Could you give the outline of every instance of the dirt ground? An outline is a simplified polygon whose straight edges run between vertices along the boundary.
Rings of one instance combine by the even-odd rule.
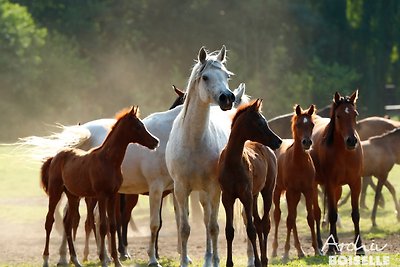
[[[17,222],[11,222],[7,220],[0,220],[0,228],[1,232],[0,239],[0,265],[12,266],[23,263],[28,263],[39,266],[42,262],[42,253],[44,245],[45,232],[44,227],[44,216],[38,216],[38,219],[29,219]],[[132,213],[139,231],[133,231],[129,228],[129,252],[136,259],[147,260],[147,248],[149,240],[148,217],[147,203],[141,203],[137,209]],[[177,237],[176,226],[171,206],[163,209],[163,227],[160,233],[159,246],[160,256],[178,260],[179,257],[176,251]],[[189,241],[189,255],[197,262],[203,258],[205,243],[205,231],[201,219],[197,218],[191,218],[191,233]],[[400,234],[395,234],[386,239],[364,240],[364,244],[368,246],[372,243],[376,244],[381,247],[387,243],[384,253],[400,253]],[[53,228],[50,247],[50,263],[55,264],[58,259],[58,249],[61,239],[61,235]],[[223,264],[226,253],[226,243],[224,233],[224,212],[221,208],[220,217],[219,253]],[[236,233],[234,244],[234,255],[246,255],[246,245],[243,232],[241,233]],[[82,259],[84,238],[83,221],[82,219],[80,226],[76,243],[79,259]],[[304,234],[300,234],[303,248],[308,255],[312,255],[313,251],[310,244],[309,231]],[[280,231],[280,247],[279,254],[282,255],[286,230],[285,227],[285,218],[282,217]],[[39,204],[46,208],[48,200],[44,197],[38,197],[32,205]],[[96,260],[94,239],[92,235],[90,255],[90,260]],[[341,242],[352,242],[351,231],[348,234],[340,239]],[[291,259],[296,257],[295,250],[292,244],[291,251]],[[269,240],[269,255],[271,251],[272,235],[273,227]],[[343,230],[339,229],[339,236]],[[298,218],[298,220],[304,220],[304,218]],[[83,220],[85,216],[82,214]]]

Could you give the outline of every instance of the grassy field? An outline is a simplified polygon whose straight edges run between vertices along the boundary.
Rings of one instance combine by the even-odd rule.
[[[47,211],[47,197],[40,187],[39,178],[40,163],[32,162],[21,156],[21,152],[11,147],[0,147],[0,250],[0,266],[36,266],[41,265],[42,240],[45,233],[42,225]],[[367,254],[371,256],[390,256],[390,266],[400,266],[400,225],[397,221],[393,201],[385,187],[383,191],[386,202],[385,209],[379,208],[377,215],[377,228],[371,228],[370,210],[361,210],[361,228],[365,245],[376,244],[380,247],[387,245],[380,253],[371,252]],[[25,241],[12,237],[18,234],[28,236],[41,236],[40,242],[23,244],[27,246],[37,246],[34,256],[24,257],[12,262],[5,260],[6,256],[14,253],[18,255],[15,250],[19,247],[16,243]],[[352,239],[353,226],[350,216],[351,210],[349,203],[339,209],[343,227],[338,230],[340,241]],[[288,262],[285,266],[328,266],[328,257],[308,257],[301,259],[295,259]],[[305,218],[304,208],[299,206],[297,223],[300,236],[309,236],[309,231]],[[135,212],[135,218],[148,217],[148,198],[140,198],[139,208]],[[400,167],[395,166],[390,175],[389,179],[397,189],[400,188]],[[125,266],[147,266],[147,257],[144,251],[141,257],[129,262],[124,263]],[[235,266],[245,266],[247,261],[244,251],[243,255],[234,255]],[[161,262],[163,266],[178,266],[177,256],[173,258],[162,258]],[[281,205],[283,209],[280,234],[282,239],[285,234],[284,226],[286,218],[285,205],[282,200]],[[367,199],[367,205],[372,209],[373,197],[373,192],[369,189]],[[270,259],[271,265],[283,266],[281,259]],[[221,266],[225,266],[225,250],[220,250]],[[193,266],[202,266],[202,259],[195,259]],[[27,229],[28,225],[39,224],[40,229]],[[225,240],[223,228],[220,228],[220,240]],[[97,261],[86,263],[85,266],[96,266]],[[224,220],[223,208],[221,208],[220,219]],[[280,240],[280,249],[285,244]],[[343,195],[349,189],[345,186]],[[10,233],[14,228],[17,234]],[[327,237],[326,229],[322,236]],[[295,251],[292,244],[291,252]],[[84,217],[84,209],[81,216]],[[147,243],[141,246],[146,247]]]

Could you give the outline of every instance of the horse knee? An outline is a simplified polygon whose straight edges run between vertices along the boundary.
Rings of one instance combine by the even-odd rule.
[[[351,214],[353,222],[359,222],[360,218],[360,215],[358,210],[353,210]]]
[[[254,223],[249,222],[247,225],[246,232],[247,230],[247,234],[251,241],[252,240],[256,238],[256,230],[254,225],[252,224]]]
[[[228,226],[225,228],[225,232],[226,238],[228,241],[232,241],[234,238],[234,228],[230,226]]]
[[[331,211],[331,213],[330,211],[328,215],[329,217],[329,222],[332,223],[336,223],[337,221],[337,219],[338,215],[336,211]],[[353,215],[352,216],[353,218]]]
[[[219,232],[219,227],[218,223],[210,223],[209,232],[210,230],[210,235],[213,236],[218,236]]]
[[[188,238],[190,234],[191,228],[190,230],[190,226],[191,225],[182,223],[180,227],[181,238],[184,239],[188,239]]]

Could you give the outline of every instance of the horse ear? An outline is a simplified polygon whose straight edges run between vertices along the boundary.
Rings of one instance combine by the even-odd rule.
[[[356,102],[358,98],[358,89],[354,92],[353,93],[350,97],[350,101],[353,103],[357,103]]]
[[[226,58],[226,49],[225,45],[223,45],[217,57],[217,58],[220,62],[224,63]]]
[[[297,104],[295,107],[296,116],[297,115],[301,115],[302,114],[302,110],[300,106],[300,105]]]
[[[308,115],[312,116],[314,114],[315,110],[315,105],[312,104],[312,106],[311,104],[308,110]]]
[[[172,85],[173,88],[175,92],[179,97],[183,97],[185,93],[180,89],[178,88],[174,85]]]
[[[341,95],[340,96],[339,92],[335,92],[334,99],[332,100],[336,103],[338,103],[340,101]]]
[[[200,64],[204,64],[206,60],[207,54],[207,53],[204,46],[202,46],[199,51],[198,56],[198,61],[202,63]]]

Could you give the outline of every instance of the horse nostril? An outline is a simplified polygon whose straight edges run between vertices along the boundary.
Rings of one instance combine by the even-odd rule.
[[[305,147],[309,147],[313,144],[312,143],[311,139],[303,139],[302,141],[302,145]]]
[[[219,98],[220,103],[222,103],[226,102],[227,98],[225,94],[221,94]]]

